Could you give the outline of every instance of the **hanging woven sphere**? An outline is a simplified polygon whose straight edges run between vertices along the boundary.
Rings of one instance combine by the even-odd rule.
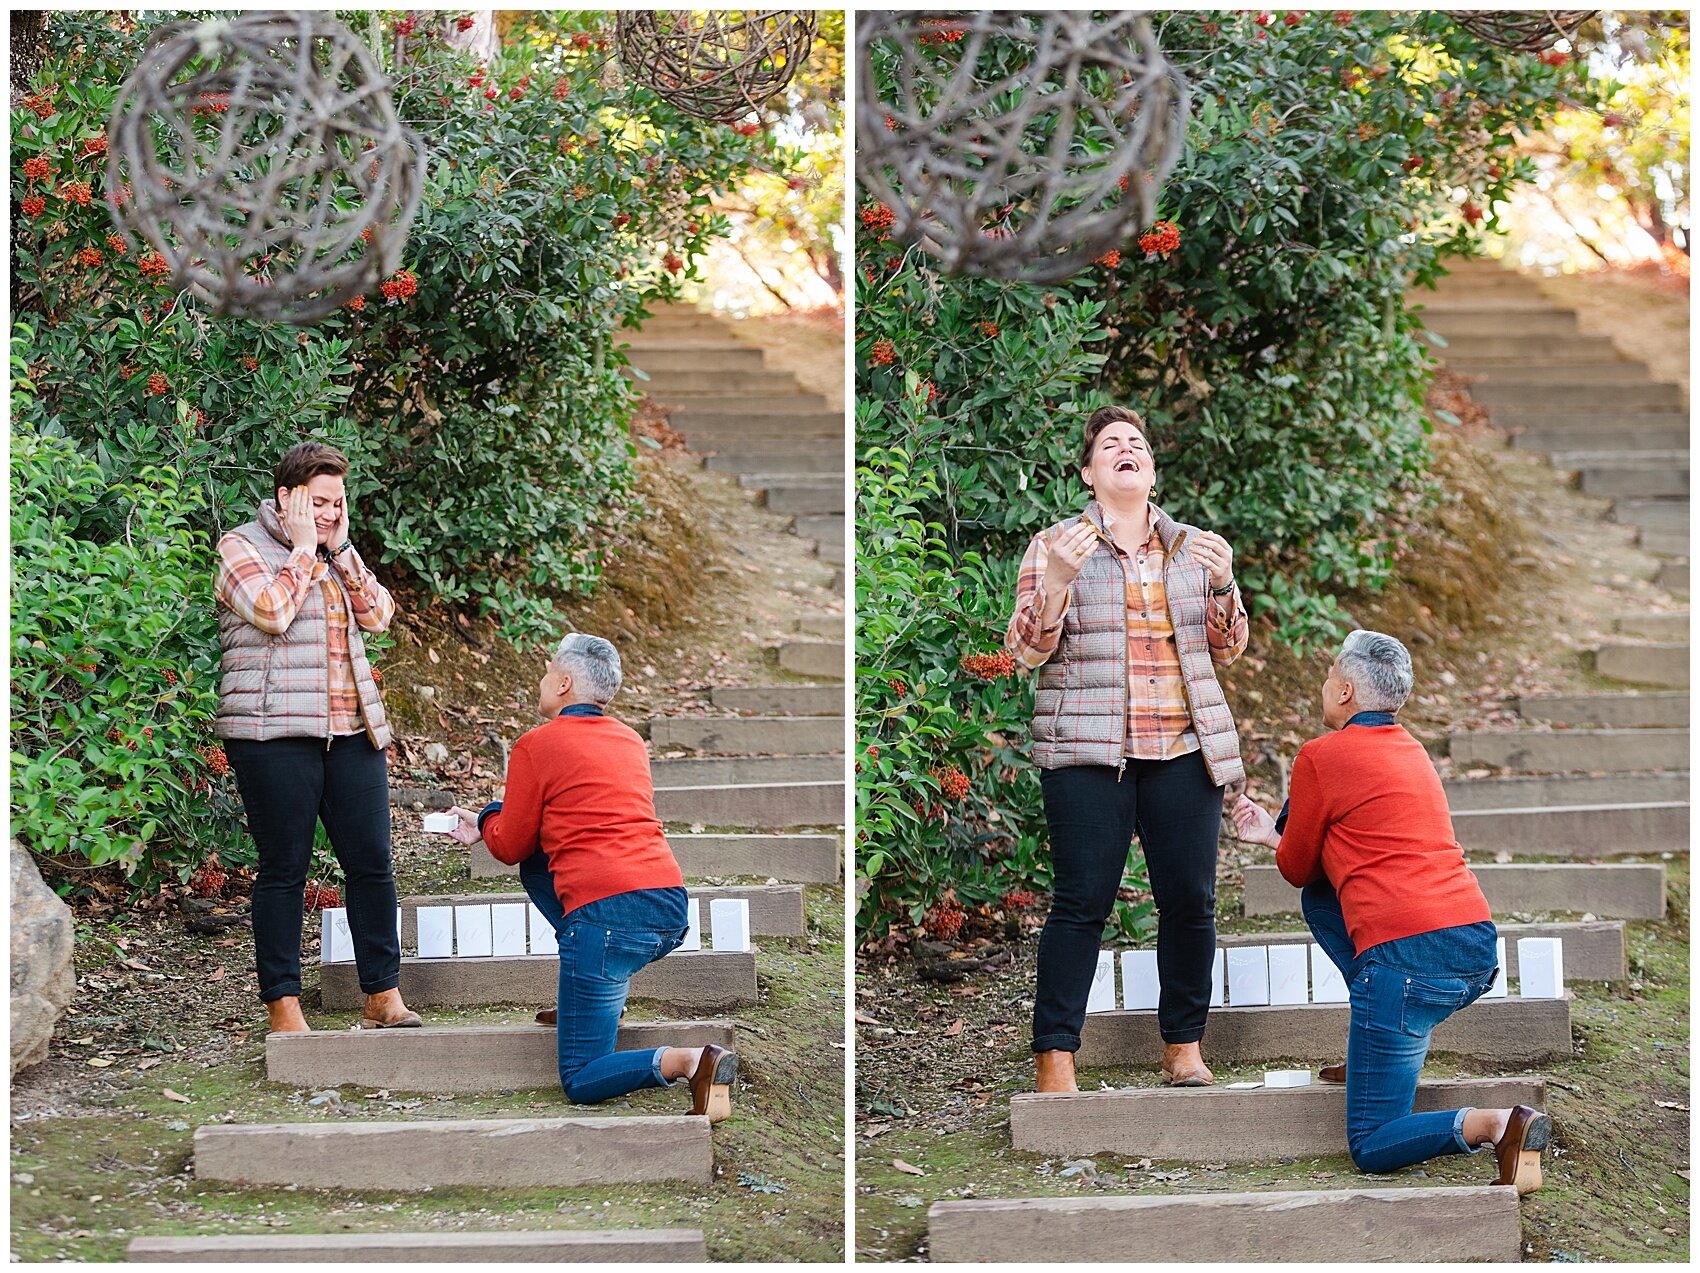
[[[187,289],[220,314],[306,324],[369,292],[398,267],[423,183],[426,153],[415,135],[400,124],[386,80],[370,53],[348,28],[323,11],[302,10],[173,24],[149,47],[117,96],[108,130],[107,200],[116,224],[133,248],[139,239],[163,260],[173,287]]]
[[[682,111],[706,120],[731,121],[761,106],[785,88],[810,54],[818,22],[814,11],[700,11],[656,10],[619,12],[615,23],[621,64],[632,77]]]
[[[1141,12],[981,11],[945,15],[889,11],[858,14],[858,178],[867,193],[892,209],[891,236],[919,246],[951,273],[1048,283],[1064,281],[1107,252],[1120,249],[1155,217],[1158,190],[1182,151],[1191,96],[1184,77],[1163,55],[1147,18]]]
[[[1509,49],[1525,52],[1534,52],[1546,49],[1560,39],[1571,40],[1578,25],[1595,15],[1596,11],[1455,11],[1450,15],[1459,26],[1486,42]]]

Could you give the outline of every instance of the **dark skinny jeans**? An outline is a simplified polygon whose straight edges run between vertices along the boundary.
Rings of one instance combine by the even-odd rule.
[[[301,944],[305,883],[311,859],[316,822],[322,820],[345,877],[344,893],[360,988],[370,995],[399,985],[400,951],[390,839],[390,811],[386,755],[364,733],[335,737],[328,749],[324,738],[287,738],[264,741],[225,740],[225,751],[237,778],[249,828],[259,850],[252,913],[260,999],[266,1002],[301,994]]]
[[[1158,916],[1159,1028],[1167,1043],[1193,1042],[1203,1037],[1208,1013],[1216,935],[1214,916],[1217,855],[1224,792],[1212,782],[1201,751],[1170,760],[1127,760],[1124,772],[1112,766],[1072,766],[1040,772],[1053,862],[1053,897],[1039,946],[1032,1049],[1078,1051],[1088,996],[1104,934],[1136,835],[1142,847]]]

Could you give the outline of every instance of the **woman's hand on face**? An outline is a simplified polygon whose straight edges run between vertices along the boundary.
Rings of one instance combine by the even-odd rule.
[[[1231,815],[1238,839],[1245,843],[1262,844],[1272,848],[1279,848],[1280,837],[1275,831],[1274,820],[1268,813],[1243,794],[1232,808]]]
[[[1052,594],[1067,589],[1079,574],[1086,559],[1092,551],[1097,537],[1096,527],[1084,520],[1057,532],[1049,543],[1044,579],[1046,592]]]
[[[299,486],[287,492],[283,506],[280,510],[281,519],[294,549],[312,551],[317,547],[318,538],[312,497],[306,486]]]
[[[1201,530],[1191,543],[1192,554],[1207,568],[1212,588],[1225,588],[1233,580],[1233,550],[1226,540],[1212,532]]]
[[[338,521],[333,528],[327,545],[333,552],[343,544],[349,541],[349,535],[351,515],[351,498],[345,494],[342,509]]]

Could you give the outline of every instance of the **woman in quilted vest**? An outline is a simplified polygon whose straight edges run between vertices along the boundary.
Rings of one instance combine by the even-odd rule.
[[[1051,842],[1054,896],[1039,947],[1032,1047],[1040,1092],[1075,1090],[1074,1063],[1104,931],[1136,836],[1144,854],[1158,918],[1159,1023],[1164,1077],[1175,1086],[1204,1086],[1213,1081],[1200,1052],[1212,991],[1217,846],[1226,786],[1244,781],[1235,726],[1214,671],[1234,661],[1245,648],[1249,623],[1232,573],[1233,551],[1219,535],[1172,520],[1150,501],[1155,481],[1153,457],[1138,414],[1113,405],[1094,412],[1087,423],[1079,458],[1081,476],[1094,497],[1084,510],[1034,537],[1023,559],[1007,642],[1022,666],[1038,675],[1032,734]]]
[[[390,814],[385,751],[391,736],[361,634],[384,632],[394,614],[394,602],[349,542],[350,509],[344,486],[349,461],[337,448],[310,440],[287,451],[274,470],[275,499],[263,500],[254,519],[223,536],[218,545],[221,561],[215,589],[222,648],[220,695],[215,728],[234,770],[259,858],[252,909],[259,991],[275,1033],[308,1030],[300,1009],[300,954],[305,886],[317,822],[322,821],[346,878],[346,904],[360,986],[367,996],[361,1024],[368,1029],[421,1025],[401,999],[397,900],[390,853]]]

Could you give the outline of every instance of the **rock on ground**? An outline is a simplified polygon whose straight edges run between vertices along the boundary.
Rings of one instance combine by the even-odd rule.
[[[29,854],[14,840],[11,845],[11,1074],[47,1059],[52,1030],[76,991],[73,957],[74,921],[67,905],[46,885]]]

